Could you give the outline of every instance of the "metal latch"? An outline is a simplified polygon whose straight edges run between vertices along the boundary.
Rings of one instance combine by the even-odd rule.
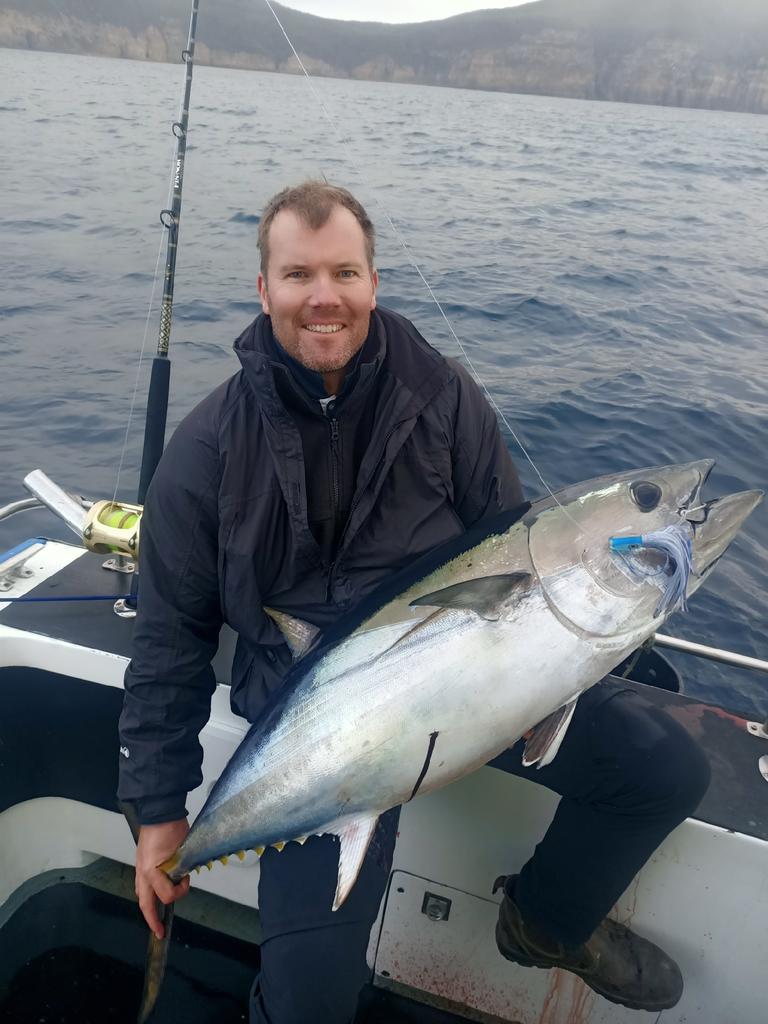
[[[447,898],[426,891],[424,895],[421,910],[430,920],[435,922],[448,920],[450,914],[451,904],[451,900]]]
[[[0,593],[10,590],[19,579],[26,579],[34,575],[33,571],[27,567],[28,560],[44,548],[46,542],[44,538],[32,538],[11,549],[0,557]]]

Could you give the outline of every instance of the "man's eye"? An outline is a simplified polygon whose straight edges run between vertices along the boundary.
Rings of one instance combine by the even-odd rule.
[[[301,279],[306,276],[305,272],[300,270],[296,270],[288,273],[289,278],[297,279]]]
[[[357,272],[353,270],[349,269],[341,270],[339,275],[343,278],[352,278],[357,276]]]

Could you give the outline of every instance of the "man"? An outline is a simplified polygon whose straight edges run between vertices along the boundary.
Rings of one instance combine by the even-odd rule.
[[[193,410],[170,441],[149,492],[142,527],[140,603],[121,725],[121,799],[135,804],[142,826],[137,853],[136,889],[149,928],[162,935],[155,899],[168,903],[187,893],[188,880],[174,887],[158,868],[187,834],[185,795],[201,782],[199,732],[206,722],[215,683],[210,665],[222,621],[239,633],[230,696],[234,710],[253,721],[290,666],[290,656],[264,604],[324,627],[333,622],[393,571],[486,518],[524,505],[518,477],[498,431],[494,414],[466,372],[431,348],[405,318],[376,307],[373,224],[348,191],[312,181],[276,195],[264,211],[259,230],[261,314],[234,345],[243,368]],[[502,955],[521,964],[571,969],[607,999],[657,1011],[676,1002],[683,987],[677,967],[661,950],[604,917],[662,838],[695,808],[709,780],[706,761],[681,728],[630,692],[607,692],[599,685],[583,696],[555,763],[537,772],[521,769],[519,746],[497,760],[499,766],[543,783],[564,795],[551,827],[518,877],[506,877],[496,940]],[[397,811],[382,816],[357,883],[340,911],[331,913],[339,847],[330,836],[264,853],[258,902],[263,932],[261,971],[251,995],[251,1024],[348,1024],[367,974],[365,950],[391,865]]]

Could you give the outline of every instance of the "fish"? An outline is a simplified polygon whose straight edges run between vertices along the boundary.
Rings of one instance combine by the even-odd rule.
[[[277,695],[250,728],[215,785],[181,846],[161,867],[175,883],[195,869],[234,857],[326,833],[339,838],[338,876],[332,909],[340,908],[355,883],[381,813],[469,774],[527,735],[523,763],[542,767],[556,756],[579,697],[652,636],[670,612],[699,588],[764,494],[754,489],[703,502],[701,493],[713,464],[712,459],[615,474],[570,486],[541,501],[497,516],[433,551],[384,583],[356,608],[323,633],[279,609],[270,609],[296,659]],[[684,566],[648,539],[672,528],[691,557]],[[679,591],[681,600],[670,603],[664,596]]]
[[[763,494],[753,490],[702,503],[701,490],[714,462],[702,461],[614,475],[572,486],[518,514],[510,512],[438,549],[409,571],[412,582],[390,581],[328,634],[317,638],[310,627],[276,610],[271,612],[291,640],[297,659],[276,699],[249,730],[214,787],[181,847],[163,867],[174,881],[204,865],[249,849],[262,850],[327,833],[339,838],[339,874],[333,909],[340,907],[356,879],[380,813],[454,781],[488,762],[527,732],[535,730],[525,762],[543,764],[555,741],[536,742],[538,726],[557,714],[559,740],[580,694],[606,675],[656,631],[669,610],[660,611],[660,593],[669,574],[660,565],[660,552],[638,548],[633,556],[649,573],[636,575],[611,545],[612,537],[648,535],[673,526],[689,531],[693,565],[684,596],[696,591]]]

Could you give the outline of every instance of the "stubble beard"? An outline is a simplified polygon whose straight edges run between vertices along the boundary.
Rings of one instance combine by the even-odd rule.
[[[336,372],[347,366],[362,346],[364,339],[358,344],[351,340],[346,343],[341,349],[331,353],[325,354],[313,352],[311,348],[300,341],[298,345],[298,361],[305,367],[320,374]]]

